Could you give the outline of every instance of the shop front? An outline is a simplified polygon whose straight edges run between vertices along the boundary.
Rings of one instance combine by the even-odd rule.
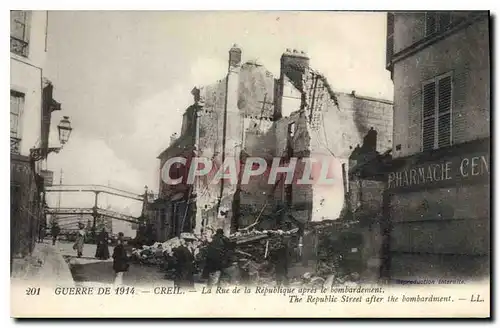
[[[389,274],[391,279],[453,278],[476,279],[489,275],[490,262],[490,139],[488,138],[404,158],[393,159],[386,181],[386,213],[390,223],[390,237],[388,241]]]

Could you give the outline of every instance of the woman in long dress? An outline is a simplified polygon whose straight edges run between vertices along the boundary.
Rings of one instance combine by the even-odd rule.
[[[79,232],[78,230],[77,236],[73,249],[77,251],[77,257],[82,257],[83,253],[83,249],[85,240],[85,235],[84,224],[80,223],[78,224],[79,228]]]
[[[109,240],[109,236],[104,227],[101,232],[99,234],[97,240],[97,247],[95,256],[96,258],[101,260],[105,260],[109,259],[110,256],[109,251],[109,246],[108,242]]]

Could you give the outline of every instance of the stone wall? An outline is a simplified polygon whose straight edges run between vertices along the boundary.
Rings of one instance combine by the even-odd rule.
[[[11,232],[11,257],[24,257],[31,253],[38,235],[39,226],[43,219],[42,206],[38,190],[34,168],[30,163],[28,158],[20,155],[11,154],[11,222],[10,226]]]

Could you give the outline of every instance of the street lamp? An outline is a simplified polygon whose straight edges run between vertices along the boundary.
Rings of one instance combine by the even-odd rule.
[[[71,134],[72,130],[71,124],[68,116],[64,116],[57,127],[58,128],[59,140],[62,147],[50,147],[46,149],[38,148],[34,148],[30,149],[30,156],[33,161],[38,161],[45,158],[49,153],[53,152],[58,153],[68,141]]]
[[[61,145],[63,145],[68,141],[71,134],[72,130],[71,124],[68,116],[64,116],[62,120],[60,122],[58,126],[59,138]]]

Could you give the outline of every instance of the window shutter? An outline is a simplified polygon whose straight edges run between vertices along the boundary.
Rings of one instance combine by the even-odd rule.
[[[10,102],[10,136],[15,138],[19,138],[19,118],[21,114],[21,110],[24,103],[24,95],[15,91],[11,91]]]
[[[452,80],[450,75],[439,80],[438,85],[438,111],[439,115],[438,120],[438,146],[441,147],[449,146],[451,142],[451,84]]]
[[[423,118],[422,137],[422,141],[423,151],[429,150],[434,148],[435,120],[435,95],[436,91],[434,82],[425,85],[423,89]]]
[[[468,122],[467,121],[467,110],[466,105],[468,90],[469,72],[469,64],[465,63],[462,67],[454,71],[452,84],[453,82],[452,115],[452,143],[457,143],[465,141],[468,137],[465,133]]]
[[[24,40],[25,32],[25,12],[23,11],[11,11],[11,36],[12,36],[20,40]]]
[[[423,95],[423,115],[424,119],[431,117],[429,116],[434,116],[435,112],[435,83],[434,82],[430,83],[429,83],[424,86]]]
[[[439,113],[444,113],[450,111],[451,107],[451,76],[447,76],[439,80],[438,85],[438,95]]]
[[[441,147],[445,147],[450,145],[451,144],[451,140],[450,136],[451,132],[451,113],[449,112],[447,113],[439,116],[438,121],[438,146]]]

